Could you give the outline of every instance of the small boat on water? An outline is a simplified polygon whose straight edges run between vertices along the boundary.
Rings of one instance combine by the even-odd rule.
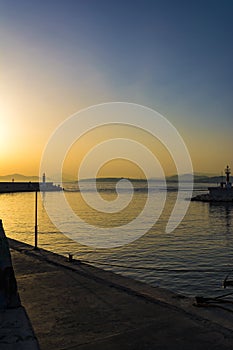
[[[76,188],[72,189],[73,188],[64,188],[63,191],[66,192],[80,192],[80,190]]]
[[[208,187],[208,189],[209,193],[205,194],[201,194],[196,196],[192,198],[192,201],[213,202],[233,202],[233,191],[232,182],[230,181],[230,177],[231,171],[229,166],[227,165],[226,169],[225,170],[225,174],[226,176],[225,181],[220,182],[219,186],[212,187]]]

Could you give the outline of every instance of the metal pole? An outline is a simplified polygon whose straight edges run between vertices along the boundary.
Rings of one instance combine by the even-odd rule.
[[[38,232],[37,217],[37,191],[35,191],[35,240],[34,249],[38,249]]]

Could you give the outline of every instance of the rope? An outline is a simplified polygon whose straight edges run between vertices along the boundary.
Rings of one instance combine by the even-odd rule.
[[[216,297],[207,297],[209,298],[196,296],[195,299],[196,299],[196,303],[194,303],[194,306],[201,307],[215,307],[220,308],[231,313],[233,313],[233,309],[228,308],[223,304],[231,305],[229,306],[233,305],[233,300],[228,300],[223,298],[225,298],[233,295],[233,291],[229,293],[220,295]],[[87,260],[80,261],[85,263],[92,264],[96,264],[105,265],[113,267],[117,267],[137,270],[139,269],[148,270],[152,270],[163,271],[188,273],[189,272],[214,272],[218,271],[215,269],[210,269],[206,270],[200,269],[175,269],[159,268],[140,266],[136,267],[123,265],[119,264],[111,264],[102,262]],[[231,272],[229,272],[225,280],[228,278]],[[45,255],[41,252],[40,250],[41,255]],[[218,270],[219,271],[217,272],[222,272],[222,270]]]
[[[216,297],[212,297],[208,298],[196,296],[195,298],[196,300],[196,304],[195,302],[194,306],[201,307],[215,307],[220,308],[226,311],[233,313],[233,309],[222,306],[224,304],[232,305],[233,304],[233,300],[224,300],[222,299],[228,296],[232,296],[233,294],[233,292],[225,294],[221,295],[220,295]]]

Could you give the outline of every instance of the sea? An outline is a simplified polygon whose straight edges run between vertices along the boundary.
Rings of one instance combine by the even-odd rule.
[[[90,246],[78,241],[74,241],[71,236],[64,233],[69,231],[69,222],[73,218],[62,218],[64,227],[68,229],[61,231],[51,220],[47,212],[46,203],[53,202],[54,211],[62,215],[59,205],[61,199],[64,195],[74,214],[82,218],[83,222],[88,223],[86,229],[77,225],[77,232],[80,230],[82,236],[94,233],[96,227],[101,227],[107,230],[114,225],[121,233],[121,227],[129,222],[131,232],[142,232],[145,223],[134,220],[142,211],[149,194],[147,184],[143,181],[135,181],[132,202],[118,213],[105,213],[95,210],[86,204],[82,194],[76,183],[66,183],[61,185],[67,190],[63,192],[54,192],[38,193],[37,204],[38,246],[45,249],[68,257],[68,254],[73,254],[74,258],[104,269],[145,282],[150,285],[165,288],[185,296],[204,296],[213,297],[224,293],[222,283],[226,276],[232,272],[233,266],[233,204],[194,202],[190,202],[187,212],[183,219],[173,232],[167,233],[166,226],[178,194],[176,183],[167,183],[166,200],[161,214],[149,230],[131,242],[118,247],[100,248],[96,246]],[[0,194],[0,215],[7,236],[34,246],[35,238],[35,205],[36,197],[35,193],[26,193]],[[119,195],[126,199],[129,197],[129,189],[122,184],[121,192],[116,193],[116,180],[97,182],[98,192],[102,199],[111,206],[111,202]],[[149,191],[153,191],[158,200],[163,200],[165,190],[161,184],[155,181]],[[83,191],[91,198],[97,195],[93,190],[93,183],[87,181],[82,184]],[[194,186],[193,196],[206,192],[208,187],[214,185],[201,183]],[[153,221],[153,211],[149,218]]]

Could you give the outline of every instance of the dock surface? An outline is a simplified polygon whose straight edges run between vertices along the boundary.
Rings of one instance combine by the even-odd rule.
[[[21,304],[17,288],[17,283],[15,278],[9,246],[2,223],[0,218],[0,350],[39,350],[38,342],[33,331],[31,324],[25,309]]]
[[[204,311],[194,307],[188,298],[183,298],[176,295],[118,275],[81,263],[70,262],[65,258],[43,250],[35,251],[29,246],[10,239],[11,254],[21,300],[28,314],[39,342],[41,350],[106,350],[120,350],[181,349],[209,349],[232,349],[233,339],[233,323],[223,324]]]

